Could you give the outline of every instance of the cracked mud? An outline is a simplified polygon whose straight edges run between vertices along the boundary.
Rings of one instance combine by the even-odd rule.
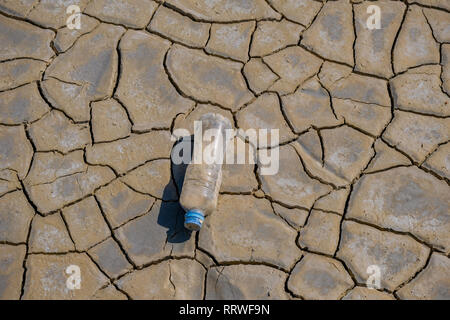
[[[0,299],[450,299],[450,2],[446,0],[405,0],[399,1],[327,0],[166,0],[63,0],[0,0]],[[201,232],[192,234],[183,228],[183,211],[178,203],[185,169],[170,162],[171,134],[176,128],[192,129],[192,122],[207,112],[218,112],[231,120],[235,128],[279,128],[281,144],[262,147],[280,150],[280,169],[276,175],[262,176],[258,165],[226,165],[217,211],[207,217]],[[66,7],[76,3],[82,11],[80,30],[66,28]],[[378,4],[381,10],[381,30],[369,30],[365,25],[369,4]],[[70,290],[66,285],[66,267],[77,264],[81,273],[81,290]],[[367,288],[368,266],[380,267],[381,278],[379,290]],[[250,148],[249,156],[259,159],[261,150]]]

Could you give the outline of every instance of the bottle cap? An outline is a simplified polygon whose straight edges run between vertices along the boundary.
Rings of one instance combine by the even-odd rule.
[[[204,220],[204,216],[203,213],[198,210],[189,210],[185,215],[185,220],[184,224],[185,228],[189,230],[196,231],[200,230],[201,227]]]

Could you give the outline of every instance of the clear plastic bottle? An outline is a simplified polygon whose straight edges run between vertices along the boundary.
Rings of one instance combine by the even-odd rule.
[[[200,118],[202,131],[202,137],[195,136],[194,147],[194,157],[201,155],[203,156],[195,164],[193,160],[187,167],[181,194],[180,199],[180,204],[186,212],[185,217],[185,227],[190,230],[197,231],[201,228],[205,215],[206,216],[215,210],[222,178],[222,165],[229,138],[226,134],[226,130],[232,128],[230,121],[226,118],[218,114],[209,113],[204,115]],[[205,159],[204,152],[207,147],[210,152],[211,158]],[[220,139],[216,138],[208,139],[207,130],[216,137],[220,135]],[[198,144],[201,144],[200,149]]]

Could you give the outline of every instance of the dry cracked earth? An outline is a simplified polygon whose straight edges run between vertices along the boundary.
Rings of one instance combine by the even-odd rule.
[[[367,1],[267,0],[122,0],[0,0],[0,299],[436,299],[450,299],[450,97],[450,4],[448,0]],[[217,211],[208,216],[200,233],[190,233],[183,228],[183,212],[178,203],[184,168],[171,163],[172,133],[176,128],[192,128],[192,122],[205,112],[217,112],[229,118],[236,128],[279,128],[280,144],[248,149],[248,156],[258,160],[261,152],[279,148],[280,168],[276,175],[261,176],[259,164],[226,165]],[[381,29],[369,30],[366,25],[368,5],[377,4],[381,10]],[[73,3],[81,8],[81,29],[68,29],[66,8]],[[80,266],[81,288],[73,291],[67,287],[67,266]],[[368,266],[380,267],[380,289],[367,288]]]

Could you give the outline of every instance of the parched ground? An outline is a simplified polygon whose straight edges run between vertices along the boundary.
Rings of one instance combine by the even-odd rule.
[[[450,299],[450,0],[365,1],[269,0],[0,0],[0,299],[226,299]],[[207,218],[201,232],[190,234],[183,228],[183,212],[178,203],[184,168],[171,163],[171,132],[178,128],[192,128],[192,122],[205,112],[218,112],[231,119],[236,128],[278,128],[280,132],[280,149],[280,171],[275,175],[261,175],[259,165],[226,165],[217,211]],[[83,12],[80,31],[66,28],[66,8],[75,3]],[[367,29],[367,6],[375,4],[381,8],[381,30]],[[69,265],[81,268],[81,289],[71,291],[66,285]],[[375,265],[380,271],[380,290],[372,290],[365,285]],[[262,151],[247,151],[259,159]]]

